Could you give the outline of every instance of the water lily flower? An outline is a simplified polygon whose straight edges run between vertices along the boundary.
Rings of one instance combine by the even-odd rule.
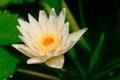
[[[50,12],[50,14],[49,19],[44,11],[45,10],[40,10],[39,15],[39,19],[38,21],[33,18],[30,14],[28,14],[29,22],[29,23],[21,19],[18,19],[20,26],[17,26],[18,30],[20,31],[21,35],[19,35],[19,38],[26,44],[13,44],[12,46],[21,52],[25,55],[29,57],[28,61],[27,59],[27,64],[32,64],[41,63],[45,62],[49,67],[52,67],[61,69],[63,66],[64,60],[64,56],[63,54],[65,53],[75,45],[75,44],[87,29],[88,28],[84,28],[82,29],[77,31],[70,34],[69,33],[69,22],[65,22],[66,10],[67,9],[63,8],[58,17],[56,14],[54,8],[52,8]]]

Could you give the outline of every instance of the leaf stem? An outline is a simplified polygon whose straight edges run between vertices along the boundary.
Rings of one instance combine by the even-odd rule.
[[[19,68],[18,67],[17,71],[20,72],[32,75],[45,78],[48,79],[57,80],[61,80],[57,77],[46,74],[38,72],[28,70]]]

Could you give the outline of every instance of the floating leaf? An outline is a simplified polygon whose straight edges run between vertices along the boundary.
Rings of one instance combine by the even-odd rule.
[[[9,1],[10,0],[0,0],[0,7],[4,7]]]
[[[9,44],[21,42],[18,37],[19,33],[16,27],[16,26],[18,23],[17,18],[18,20],[18,15],[14,14],[10,14],[9,12],[5,11],[4,12],[0,11],[0,45],[9,45]]]
[[[22,4],[24,1],[29,2],[31,3],[37,1],[35,0],[0,0],[0,7],[4,7],[9,4]]]
[[[16,66],[16,65],[19,61],[19,60],[10,55],[7,51],[0,47],[0,80],[6,79],[7,78],[14,74],[14,73]]]
[[[20,4],[24,2],[24,0],[9,0],[9,3],[18,4]]]
[[[26,1],[31,3],[36,1],[38,0],[26,0]]]
[[[8,4],[12,3],[13,4],[19,4],[23,3],[24,0],[0,0],[0,7],[4,7]]]
[[[99,40],[95,50],[93,54],[90,62],[89,71],[90,72],[93,67],[96,63],[98,59],[100,53],[104,40],[104,33],[102,33]]]

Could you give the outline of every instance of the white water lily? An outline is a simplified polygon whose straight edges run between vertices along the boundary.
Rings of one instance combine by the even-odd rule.
[[[48,66],[56,68],[62,68],[63,66],[64,60],[64,56],[63,54],[65,53],[75,45],[75,44],[87,29],[88,28],[84,28],[82,29],[77,31],[70,34],[69,33],[69,22],[65,22],[66,11],[64,7],[57,18],[57,16],[53,7],[50,12],[50,14],[49,19],[46,14],[43,10],[40,10],[39,15],[39,20],[37,21],[29,14],[28,13],[29,23],[20,19],[18,19],[20,26],[17,26],[18,29],[22,35],[22,37],[20,34],[19,38],[26,44],[13,44],[12,46],[14,47],[25,55],[29,57],[30,59],[27,60],[27,64],[32,64],[41,63],[45,62]]]

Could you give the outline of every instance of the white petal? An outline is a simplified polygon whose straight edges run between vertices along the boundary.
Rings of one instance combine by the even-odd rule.
[[[63,8],[58,17],[58,26],[60,26],[64,24],[65,20],[66,12],[66,10],[67,9]]]
[[[35,31],[39,33],[37,34],[41,34],[38,32],[41,32],[42,28],[40,24],[29,14],[28,15],[29,21],[31,26],[30,27]]]
[[[33,50],[36,50],[34,51],[40,55],[38,56],[43,56],[44,55],[39,48],[33,45],[32,44]]]
[[[30,24],[26,22],[21,19],[18,19],[18,21],[20,25],[20,26],[21,27],[17,26],[18,29],[24,37],[30,38],[34,38],[33,37],[35,34],[35,30],[33,33],[33,29],[34,28],[30,27]]]
[[[29,37],[29,38],[33,39],[39,34],[37,33],[39,32],[35,31],[34,26],[32,26],[27,22],[25,22],[26,26],[27,26],[26,30],[25,30],[27,34]],[[42,29],[37,30],[39,31]]]
[[[81,36],[85,33],[88,28],[84,28],[79,30],[75,32],[74,32],[69,35],[69,38],[67,42],[68,43],[73,40],[77,42]]]
[[[41,24],[42,28],[47,27],[45,26],[48,21],[48,19],[46,13],[42,10],[40,10],[39,15],[39,23]]]
[[[59,44],[59,48],[65,47],[63,46],[65,45],[67,40],[68,40],[69,34],[69,25],[68,21],[65,25],[64,23],[63,31],[61,37],[60,43]]]
[[[26,37],[27,36],[26,31],[17,25],[17,27],[19,31],[22,35]]]
[[[63,67],[64,61],[64,56],[62,55],[54,57],[53,57],[49,59],[45,62],[49,67],[57,68],[61,69]]]
[[[58,54],[60,55],[65,53],[75,45],[76,41],[72,41],[67,44],[66,45],[61,51],[62,52]]]
[[[50,14],[47,26],[48,26],[49,30],[57,30],[58,26],[57,25],[57,16],[55,12],[54,8],[52,8]]]
[[[21,52],[25,55],[29,57],[33,57],[37,56],[32,50],[25,45],[21,44],[13,44],[12,46]]]
[[[43,59],[39,57],[35,57],[27,60],[27,64],[35,64],[42,63],[46,61],[46,59]]]
[[[31,38],[31,34],[29,33],[31,33],[29,29],[29,26],[26,24],[29,24],[21,19],[18,19],[18,21],[20,25],[20,28],[18,25],[17,27],[19,31],[20,31],[22,35],[28,38]]]
[[[50,50],[47,54],[48,58],[55,56],[59,56],[57,54],[58,52],[54,49],[52,50]]]
[[[27,37],[19,36],[20,39],[33,51],[34,51],[37,55],[42,56],[43,54],[40,49],[36,47],[32,44],[33,40],[31,39],[29,39],[25,38]]]
[[[79,39],[87,29],[88,28],[84,28],[80,30],[73,33],[69,35],[69,39],[68,39],[67,43],[63,49],[61,54],[65,53],[66,52],[74,46]]]
[[[50,12],[49,21],[53,21],[55,16],[56,18],[57,16],[55,12],[54,8],[52,8]]]
[[[18,37],[29,47],[31,48],[32,44],[32,42],[33,40],[29,38],[19,35]]]
[[[28,15],[29,23],[32,23],[30,24],[34,25],[38,22],[34,19],[36,18],[32,18],[34,17],[29,14]]]
[[[27,26],[24,20],[20,19],[18,19],[18,21],[20,25],[23,29],[27,30]]]
[[[21,36],[19,35],[18,37],[31,49],[34,51],[36,51],[33,46],[33,44],[34,40],[30,38],[25,38],[27,37]]]
[[[31,38],[30,34],[24,29],[21,27],[17,26],[18,29],[22,35],[23,36],[27,38]]]
[[[22,35],[28,38],[31,38],[35,40],[36,39],[38,39],[36,38],[42,36],[40,34],[42,30],[41,26],[40,25],[29,13],[28,16],[30,24],[20,19],[18,19],[20,26],[21,27],[17,26],[18,30],[22,33]]]

